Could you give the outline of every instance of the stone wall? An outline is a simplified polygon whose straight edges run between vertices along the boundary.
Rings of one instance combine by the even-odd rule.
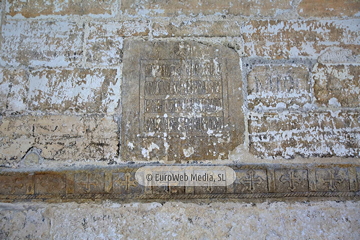
[[[67,238],[66,232],[61,233],[60,212],[70,220],[65,227],[84,226],[72,237],[81,238],[96,236],[100,238],[122,235],[126,238],[161,237],[180,238],[184,236],[169,229],[167,222],[173,227],[180,221],[181,229],[197,229],[192,238],[236,238],[241,235],[257,238],[284,239],[297,234],[299,238],[356,239],[360,218],[355,210],[360,194],[360,0],[196,0],[184,1],[138,0],[80,1],[0,0],[0,187],[0,200],[7,202],[31,200],[57,202],[113,199],[130,201],[184,199],[204,198],[266,201],[270,197],[304,199],[335,197],[346,202],[286,203],[265,203],[255,206],[227,202],[204,206],[196,203],[179,203],[183,212],[178,215],[173,212],[179,207],[170,202],[164,205],[140,203],[129,205],[84,204],[8,203],[1,205],[0,238]],[[185,189],[178,195],[159,195],[151,188],[151,197],[129,183],[134,180],[135,164],[211,164],[235,166],[242,178],[226,189]],[[84,194],[76,192],[79,187],[76,177],[79,167],[90,185]],[[91,187],[89,174],[110,165],[112,168],[92,180],[101,182],[101,188]],[[124,222],[111,228],[105,228],[105,221],[119,220],[112,212],[116,208]],[[118,174],[125,185],[115,194],[112,186],[114,173]],[[146,217],[150,218],[144,222],[156,227],[156,233],[135,220]],[[104,218],[103,230],[94,230],[95,218]],[[134,235],[133,226],[144,228],[144,235]],[[225,217],[224,228],[216,228],[220,215]],[[264,183],[259,191],[253,177],[260,177]],[[79,219],[89,208],[94,209],[87,217]],[[26,226],[25,230],[17,232],[17,224]],[[196,217],[192,212],[203,211],[204,216]],[[186,194],[200,190],[200,194],[190,197]],[[134,188],[141,192],[138,198],[134,198]],[[298,217],[289,219],[286,210]],[[281,180],[284,175],[291,177],[285,182]],[[314,220],[320,227],[312,226]],[[274,223],[281,220],[281,227]],[[293,229],[286,234],[284,229]]]
[[[2,227],[0,231],[0,239],[245,239],[358,239],[359,233],[359,202],[352,202],[342,203],[330,201],[325,202],[273,203],[222,203],[202,204],[173,202],[163,203],[143,203],[121,204],[108,202],[101,204],[88,203],[80,204],[73,203],[53,204],[41,204],[37,203],[29,204],[0,204],[0,223]]]
[[[22,159],[31,148],[39,149],[46,164],[56,163],[60,166],[84,162],[103,165],[135,161],[187,162],[193,160],[224,160],[241,161],[234,152],[249,152],[254,162],[262,162],[261,158],[272,159],[288,159],[296,157],[359,157],[359,101],[360,25],[359,14],[360,2],[356,0],[338,1],[237,0],[217,1],[156,1],[134,0],[101,2],[97,1],[15,1],[2,1],[0,95],[1,129],[0,162],[3,167],[20,167]],[[171,95],[166,102],[164,96],[143,96],[150,86],[142,86],[141,82],[148,78],[139,75],[147,63],[158,70],[160,81],[153,80],[153,89],[165,80],[160,68],[168,64],[177,65],[182,72],[212,61],[219,61],[219,73],[209,72],[212,78],[205,79],[206,72],[194,72],[177,79],[184,91],[157,93]],[[189,110],[170,111],[164,108],[169,105],[188,105]],[[217,112],[197,109],[195,105],[218,108]],[[221,92],[214,85],[220,79]],[[157,112],[158,118],[152,118],[150,112]],[[163,110],[150,105],[165,105]],[[169,88],[177,88],[175,80]],[[198,88],[197,92],[190,92],[190,88]],[[202,83],[206,89],[201,94]],[[196,73],[200,80],[196,82]]]

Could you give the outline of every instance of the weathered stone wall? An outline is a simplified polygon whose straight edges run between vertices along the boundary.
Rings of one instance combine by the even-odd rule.
[[[121,204],[108,202],[103,204],[86,203],[82,204],[71,203],[53,204],[41,204],[37,203],[29,204],[0,204],[0,223],[2,227],[0,231],[0,239],[182,239],[293,239],[358,239],[360,223],[359,202],[344,202],[326,201],[327,202],[271,203],[266,202],[254,204],[242,203],[222,203],[202,204],[173,202],[163,203],[143,203]]]
[[[1,22],[0,99],[1,125],[0,164],[4,167],[20,167],[22,158],[30,148],[40,149],[43,166],[54,164],[61,166],[84,162],[103,165],[132,161],[186,162],[190,160],[222,160],[241,161],[236,153],[249,153],[253,162],[262,162],[261,158],[270,159],[287,159],[297,157],[359,157],[360,142],[359,121],[360,5],[359,0],[335,1],[239,0],[217,1],[147,1],[143,0],[105,1],[9,1],[1,1]],[[164,97],[143,99],[142,81],[148,81],[138,74],[142,71],[141,64],[175,64],[191,63],[181,69],[196,68],[196,61],[201,63],[227,59],[227,63],[219,63],[222,92],[206,101],[188,90],[205,84],[201,80],[179,92],[186,101],[174,94],[166,102]],[[171,105],[171,100],[178,100],[174,104],[190,106],[190,111],[182,109],[177,112],[180,118],[152,105]],[[218,111],[194,109],[196,104],[219,107]],[[152,117],[148,110],[162,114],[157,118]],[[215,86],[207,83],[206,88],[215,93]],[[207,136],[196,133],[196,127]],[[193,117],[180,117],[193,112]],[[190,74],[189,80],[194,82],[194,76]],[[178,80],[186,81],[186,76]]]
[[[268,164],[259,168],[263,172],[264,188],[258,194],[279,192],[288,196],[291,179],[280,190],[270,184],[281,181],[281,174],[287,174],[281,164],[290,164],[290,168],[303,180],[302,196],[318,195],[325,196],[360,196],[360,0],[196,0],[184,1],[138,0],[80,1],[0,0],[0,174],[0,185],[4,187],[11,178],[14,190],[1,189],[2,202],[14,199],[41,198],[34,189],[26,186],[42,186],[35,181],[43,169],[52,168],[50,177],[63,167],[120,165],[155,162],[163,163]],[[191,238],[246,238],[287,239],[299,235],[298,239],[357,239],[359,226],[358,202],[330,202],[296,203],[276,203],[253,206],[229,203],[210,205],[166,203],[163,207],[157,204],[114,205],[40,204],[1,204],[0,238],[67,238],[70,231],[73,238],[104,237],[144,238],[165,237],[183,239],[182,235],[171,230],[180,222],[183,233],[190,233],[189,229],[197,229]],[[308,169],[325,169],[323,174],[309,176],[304,172]],[[308,194],[311,178],[320,192]],[[53,191],[48,187],[59,183],[50,179],[44,194]],[[271,164],[277,164],[280,176],[270,175],[274,168]],[[14,171],[26,172],[23,178],[13,178]],[[112,221],[123,221],[112,228],[105,224]],[[145,230],[134,236],[133,226]],[[253,177],[260,172],[252,171],[253,175],[244,171],[244,176]],[[218,221],[224,223],[225,228],[217,228]],[[299,170],[296,164],[309,164]],[[136,218],[148,219],[140,224]],[[70,176],[66,181],[76,185]],[[102,218],[103,225],[94,222]],[[142,225],[148,223],[157,230]],[[17,231],[20,225],[26,227],[21,231]],[[93,209],[85,218],[81,216]],[[122,219],[116,216],[116,208]]]

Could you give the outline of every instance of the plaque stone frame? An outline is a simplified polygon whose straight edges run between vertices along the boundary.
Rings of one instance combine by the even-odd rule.
[[[168,42],[154,41],[126,40],[124,44],[123,73],[121,111],[121,158],[126,161],[141,161],[146,160],[172,162],[179,162],[193,160],[204,160],[227,159],[230,151],[244,142],[243,93],[239,60],[237,52],[222,45],[208,45],[192,41],[172,41]]]

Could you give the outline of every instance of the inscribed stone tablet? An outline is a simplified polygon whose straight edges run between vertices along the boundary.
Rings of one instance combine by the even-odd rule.
[[[237,52],[223,46],[212,46],[190,41],[159,42],[129,41],[125,42],[124,51],[121,136],[123,160],[160,160],[169,161],[225,159],[230,151],[243,142],[244,124],[242,108],[243,104],[241,74]]]

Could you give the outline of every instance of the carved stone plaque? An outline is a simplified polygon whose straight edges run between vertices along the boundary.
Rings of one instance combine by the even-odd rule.
[[[243,142],[244,123],[242,109],[242,94],[241,73],[237,53],[231,49],[220,45],[212,46],[190,41],[160,42],[162,41],[147,42],[130,40],[125,42],[124,51],[121,135],[122,151],[122,158],[127,161],[146,160],[160,160],[169,161],[226,159],[230,151]]]

